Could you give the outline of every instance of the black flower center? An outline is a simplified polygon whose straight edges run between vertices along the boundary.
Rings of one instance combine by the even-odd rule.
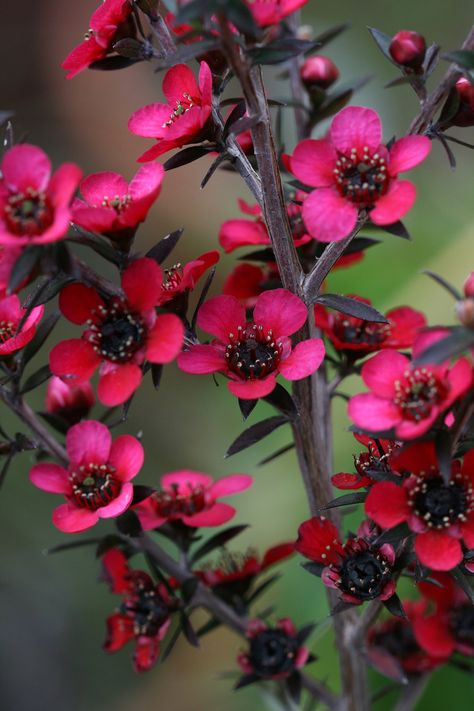
[[[471,604],[467,603],[451,611],[450,618],[450,625],[452,633],[456,641],[474,648],[474,608]]]
[[[203,511],[207,508],[206,489],[200,485],[194,487],[190,487],[186,494],[180,494],[177,487],[167,491],[159,492],[155,492],[152,497],[157,515],[168,518],[181,514],[187,516]]]
[[[415,514],[424,520],[428,526],[440,529],[447,527],[457,521],[465,521],[467,513],[472,505],[469,494],[465,487],[462,475],[457,476],[446,484],[440,475],[426,477],[419,477],[416,484],[411,493],[410,502]]]
[[[393,656],[398,659],[404,660],[410,656],[420,652],[420,648],[417,643],[413,633],[411,625],[397,620],[392,623],[389,629],[382,629],[376,632],[372,640],[372,644],[383,648]]]
[[[54,210],[49,199],[45,193],[36,191],[32,188],[27,188],[25,192],[10,196],[6,202],[4,209],[4,216],[10,231],[19,236],[32,236],[41,234],[53,223],[54,215]]]
[[[105,506],[118,496],[121,488],[121,482],[114,477],[115,472],[115,468],[110,465],[90,463],[70,473],[70,479],[72,486],[72,498],[75,504],[82,508],[86,508],[93,511]]]
[[[276,370],[281,360],[282,344],[275,341],[271,330],[265,332],[262,326],[250,324],[244,329],[239,326],[237,334],[229,334],[229,342],[227,346],[225,356],[227,360],[229,369],[245,380],[261,378]]]
[[[373,207],[378,198],[387,191],[388,183],[386,160],[377,153],[370,155],[368,148],[364,148],[362,158],[358,157],[357,148],[352,148],[349,157],[340,154],[334,173],[337,186],[341,195],[354,203],[360,208],[368,208]]]
[[[447,384],[443,382],[433,373],[425,368],[417,369],[410,371],[406,371],[402,380],[395,381],[395,395],[394,402],[399,408],[404,418],[413,421],[417,422],[429,416],[433,408],[446,397],[448,390]]]
[[[16,330],[15,325],[12,321],[0,321],[0,343],[4,343],[8,340],[15,335]]]
[[[380,345],[389,337],[391,330],[390,324],[368,322],[357,318],[350,318],[341,314],[337,314],[335,318],[333,330],[335,335],[340,342],[371,348]]]
[[[343,560],[340,573],[341,579],[339,587],[344,592],[352,595],[362,600],[369,600],[378,597],[382,592],[392,573],[391,569],[384,557],[379,553],[374,553],[369,550],[365,550],[348,556]]]
[[[129,311],[124,302],[116,301],[109,308],[99,307],[99,321],[93,324],[91,319],[88,322],[90,330],[88,334],[89,341],[93,343],[95,351],[105,359],[117,363],[124,363],[130,360],[137,351],[143,346],[145,330],[145,325],[140,315]]]
[[[265,677],[271,677],[278,674],[289,672],[293,667],[298,644],[296,638],[290,637],[281,630],[265,630],[250,641],[249,660],[255,673],[260,676]]]
[[[133,597],[128,598],[122,603],[121,612],[133,618],[134,626],[134,632],[136,636],[143,635],[151,637],[155,637],[169,616],[169,610],[167,604],[149,581],[150,580],[140,578],[140,574],[136,574],[134,582]]]

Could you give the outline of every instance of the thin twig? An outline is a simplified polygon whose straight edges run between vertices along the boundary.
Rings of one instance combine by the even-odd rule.
[[[416,680],[410,682],[408,686],[404,688],[396,705],[393,711],[412,711],[423,694],[430,678],[429,674],[420,675]]]

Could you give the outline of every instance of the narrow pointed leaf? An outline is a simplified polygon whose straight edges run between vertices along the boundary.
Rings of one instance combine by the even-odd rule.
[[[240,452],[258,442],[283,425],[289,422],[288,418],[283,416],[275,416],[261,421],[253,425],[242,433],[231,445],[224,456],[228,457]]]
[[[315,302],[349,315],[369,322],[382,323],[388,323],[387,318],[376,309],[368,304],[359,301],[350,297],[336,294],[322,294],[316,298]]]
[[[199,560],[213,551],[217,548],[222,547],[246,529],[249,527],[245,524],[243,525],[235,525],[217,533],[205,541],[193,554],[190,560],[191,564],[195,564]]]
[[[185,230],[181,228],[167,235],[163,238],[146,253],[146,257],[153,259],[159,264],[161,265],[171,253],[176,246],[184,231]]]

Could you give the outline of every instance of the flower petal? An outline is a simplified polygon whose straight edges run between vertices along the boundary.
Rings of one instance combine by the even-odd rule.
[[[29,473],[30,481],[37,487],[42,490],[50,493],[67,494],[71,493],[71,485],[69,481],[69,474],[67,470],[57,464],[51,463],[41,463],[32,467]]]
[[[146,345],[146,359],[153,363],[168,363],[175,359],[180,352],[183,344],[184,334],[184,327],[180,318],[174,314],[161,314],[156,319],[154,326],[149,332]]]
[[[425,136],[408,135],[398,139],[392,146],[390,150],[388,169],[391,176],[395,176],[399,173],[412,169],[424,160],[431,150],[431,140]]]
[[[225,295],[221,295],[210,299],[203,304],[199,310],[197,320],[197,324],[199,328],[213,335],[225,343],[229,342],[229,334],[236,334],[240,325],[243,329],[246,324],[246,318],[245,309],[235,297]]]
[[[80,283],[75,283],[67,286],[61,290],[59,298],[59,306],[62,313],[69,321],[79,325],[84,323],[89,319],[93,317],[93,311],[97,312],[100,306],[104,306],[104,302],[94,288],[88,287]]]
[[[358,212],[354,205],[339,195],[335,189],[323,188],[311,192],[303,203],[302,212],[303,220],[310,235],[321,242],[328,242],[339,241],[351,233],[356,224]]]
[[[111,434],[107,426],[100,422],[92,420],[88,420],[75,425],[68,430],[66,437],[66,448],[72,466],[83,464],[87,465],[88,463],[103,464],[108,462],[112,439]]]
[[[414,205],[416,198],[416,188],[412,182],[404,180],[396,180],[391,184],[387,193],[378,200],[375,207],[370,213],[370,219],[374,224],[381,225],[391,224],[401,219]]]
[[[213,484],[210,489],[211,496],[216,499],[220,497],[227,496],[246,490],[253,484],[253,477],[246,474],[234,474],[222,478],[214,483]]]
[[[158,264],[152,259],[144,257],[136,260],[131,263],[124,272],[122,276],[121,284],[130,305],[133,309],[139,312],[143,312],[152,309],[158,303],[162,284],[162,272]]]
[[[217,502],[209,509],[193,515],[191,516],[184,516],[182,520],[187,525],[193,527],[211,527],[223,525],[233,518],[236,512],[235,508],[225,503]]]
[[[226,367],[226,363],[222,353],[212,345],[203,345],[197,344],[191,346],[190,349],[179,354],[177,359],[177,363],[180,369],[187,373],[194,374],[210,374],[216,372],[223,371]]]
[[[417,535],[415,542],[415,552],[421,563],[431,569],[438,571],[448,571],[459,565],[463,558],[462,548],[459,540],[453,538],[444,532],[431,530],[427,532]]]
[[[384,398],[380,398],[370,393],[363,393],[353,396],[350,400],[348,406],[348,415],[358,427],[373,432],[378,432],[390,429],[398,424],[401,418],[397,407],[391,402]]]
[[[323,341],[315,338],[300,342],[296,346],[292,351],[289,357],[280,364],[279,369],[280,373],[290,381],[297,380],[307,377],[317,370],[324,359],[325,353],[325,349]]]
[[[143,465],[144,457],[143,445],[134,437],[126,434],[120,436],[112,443],[109,458],[109,462],[116,470],[116,476],[122,481],[129,481],[137,475]]]
[[[112,500],[109,504],[98,509],[97,512],[99,518],[112,518],[117,516],[124,512],[131,504],[133,497],[133,485],[127,482],[125,482],[122,486],[121,490],[118,496]]]
[[[264,397],[272,392],[276,385],[276,379],[274,374],[270,374],[264,378],[244,381],[229,380],[227,385],[230,392],[237,397],[241,399],[256,399]]]
[[[363,153],[363,149],[366,147],[372,152],[376,151],[380,144],[382,139],[382,131],[380,118],[376,112],[369,108],[357,106],[350,106],[341,110],[334,118],[331,124],[330,131],[330,137],[337,150],[345,154],[349,154],[352,148],[356,148],[359,155]]]
[[[99,517],[97,511],[93,511],[83,508],[79,508],[71,504],[67,503],[56,508],[53,512],[52,519],[55,526],[61,531],[67,533],[78,533],[91,527],[97,523]]]
[[[124,403],[135,391],[139,387],[142,377],[142,372],[140,367],[133,363],[125,363],[120,365],[105,364],[101,367],[97,392],[100,402],[110,407]]]
[[[299,330],[305,323],[308,315],[307,308],[303,301],[298,297],[285,289],[275,289],[263,292],[258,298],[253,313],[254,322],[258,325],[263,327],[265,331],[271,330],[274,338],[278,338],[282,336],[288,336]]]
[[[104,171],[91,174],[82,181],[80,185],[80,191],[84,199],[90,206],[99,207],[103,205],[104,197],[110,200],[116,197],[123,198],[128,192],[129,187],[128,183],[123,176],[115,172],[109,171]]]
[[[389,529],[407,520],[411,513],[405,489],[392,482],[377,482],[370,490],[367,498],[365,502],[365,511],[367,515],[381,527],[385,529]]]
[[[429,654],[436,657],[448,657],[453,653],[455,646],[455,641],[445,621],[436,615],[431,615],[427,617],[417,617],[412,621],[413,630],[416,640],[422,649]]]
[[[81,339],[69,339],[56,344],[51,351],[49,357],[49,363],[52,373],[57,376],[75,383],[88,381],[100,363],[100,359],[95,352],[91,344]]]
[[[313,187],[327,187],[333,185],[335,182],[334,170],[337,158],[337,154],[334,148],[328,140],[315,140],[309,139],[301,142],[297,145],[290,159],[291,172],[303,183]]]
[[[244,219],[232,219],[224,222],[221,227],[219,232],[218,239],[220,244],[227,254],[242,246],[270,244],[270,238],[267,230],[263,222]]]
[[[361,375],[364,382],[371,390],[375,395],[385,398],[393,398],[395,394],[395,381],[399,380],[410,366],[408,358],[393,350],[386,350],[375,355],[363,365]]]
[[[162,90],[168,102],[173,108],[175,104],[183,99],[183,94],[186,93],[192,97],[196,97],[200,92],[194,75],[191,69],[185,64],[178,64],[169,69],[163,80]]]
[[[51,163],[48,157],[44,151],[36,146],[29,144],[18,144],[7,150],[2,160],[1,169],[3,180],[8,190],[13,193],[23,193],[29,187],[40,192],[44,191],[47,187],[51,172]]]

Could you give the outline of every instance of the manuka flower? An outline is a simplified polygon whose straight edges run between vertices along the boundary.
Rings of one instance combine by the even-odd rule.
[[[156,584],[145,571],[130,569],[126,557],[119,549],[111,548],[104,554],[102,560],[105,580],[109,583],[111,592],[122,595],[123,599],[117,611],[107,618],[107,636],[103,649],[110,653],[118,651],[128,642],[134,640],[135,644],[133,663],[136,672],[147,672],[155,663],[159,654],[159,646],[171,623],[170,613],[174,606],[166,587],[161,583]]]
[[[461,357],[451,368],[448,361],[442,364],[418,366],[410,361],[409,358],[393,350],[386,350],[377,354],[364,364],[361,371],[363,381],[369,387],[371,392],[354,395],[349,402],[348,410],[349,416],[360,429],[376,432],[394,429],[396,438],[404,440],[416,438],[427,432],[440,415],[450,408],[456,400],[469,389],[473,378],[472,367],[467,359]],[[421,333],[416,339],[413,346],[413,355],[415,359],[431,344],[443,337],[444,331]]]
[[[314,517],[300,525],[295,549],[309,559],[324,566],[321,573],[322,580],[326,586],[340,590],[342,601],[358,605],[369,600],[378,599],[386,601],[394,595],[396,584],[393,578],[393,566],[395,562],[395,551],[389,543],[378,546],[371,543],[371,537],[367,523],[362,524],[356,537],[352,536],[342,545],[336,526],[324,517]]]
[[[113,50],[113,46],[118,40],[135,34],[133,27],[129,23],[133,8],[130,0],[104,0],[92,15],[89,22],[89,28],[85,34],[84,41],[74,48],[62,63],[62,68],[68,71],[66,78],[70,79],[89,67],[93,63],[104,58]]]
[[[399,449],[400,444],[391,440],[381,439],[373,439],[365,435],[354,434],[355,439],[367,448],[367,452],[361,452],[358,457],[354,457],[354,465],[357,473],[352,473],[340,472],[335,474],[330,478],[334,487],[343,490],[352,490],[371,487],[377,481],[385,476],[391,477],[397,474],[393,472],[390,461],[391,454]]]
[[[251,206],[243,200],[239,200],[239,207],[243,213],[255,219],[248,219],[241,218],[224,221],[220,229],[218,238],[220,244],[227,254],[240,247],[260,245],[271,245],[270,237],[262,216],[262,211],[259,205]],[[287,206],[287,211],[293,235],[295,246],[299,246],[311,241],[311,237],[307,234],[303,224],[301,213],[301,205],[291,201]],[[304,194],[297,196],[299,200]]]
[[[279,620],[275,626],[271,627],[260,619],[253,619],[248,622],[246,633],[246,637],[249,641],[249,649],[238,656],[238,663],[245,675],[238,681],[235,688],[239,688],[258,681],[272,679],[286,679],[296,674],[307,662],[312,661],[309,649],[302,645],[313,627],[304,628],[299,632],[289,618],[284,618]]]
[[[426,320],[423,314],[409,307],[405,306],[391,310],[386,313],[387,323],[381,323],[371,322],[336,311],[327,310],[321,304],[315,304],[314,312],[316,324],[330,339],[336,350],[345,352],[349,358],[354,359],[363,357],[372,352],[388,348],[396,349],[411,347],[418,332],[426,326]],[[369,305],[371,301],[352,294],[352,298]]]
[[[75,424],[87,416],[95,401],[93,389],[89,381],[79,383],[69,382],[65,382],[54,375],[48,382],[46,397],[46,410],[49,414],[55,415],[71,425]]]
[[[162,271],[152,259],[142,258],[135,261],[123,272],[122,281],[123,297],[115,297],[104,301],[94,289],[81,284],[70,284],[61,291],[59,302],[61,312],[72,322],[78,324],[87,323],[87,328],[81,339],[71,339],[58,343],[50,352],[50,368],[54,375],[79,383],[89,379],[100,365],[98,391],[99,400],[106,405],[113,406],[125,402],[141,384],[143,361],[162,364],[170,362],[176,357],[182,346],[184,330],[181,320],[174,314],[156,315],[155,307],[161,300]]]
[[[252,13],[256,23],[260,27],[266,27],[280,23],[287,16],[304,6],[309,0],[246,0],[246,3]]]
[[[0,297],[4,296],[9,283],[11,272],[16,262],[22,251],[22,247],[8,246],[8,247],[0,245]]]
[[[273,285],[280,282],[279,274],[276,263],[268,263],[261,267],[253,264],[245,263],[238,264],[226,278],[222,287],[223,294],[232,296],[239,300],[246,308],[253,308],[259,296],[267,289],[268,285]]]
[[[360,210],[367,210],[373,224],[382,225],[394,223],[409,211],[415,202],[416,188],[411,182],[398,179],[399,173],[412,169],[426,158],[431,148],[430,140],[424,136],[405,136],[394,142],[390,149],[382,144],[381,123],[378,114],[370,108],[351,106],[343,109],[333,118],[327,139],[318,140],[308,139],[299,143],[290,159],[290,170],[301,182],[318,189],[310,193],[303,204],[303,219],[308,231],[314,238],[323,242],[339,241],[351,233],[355,227]]]
[[[65,163],[51,176],[51,163],[47,155],[38,147],[28,144],[14,145],[4,154],[0,167],[0,244],[17,247],[29,244],[44,244],[61,239],[67,231],[71,217],[70,203],[81,177],[81,171],[75,164]]]
[[[421,582],[419,587],[424,596],[436,603],[435,611],[425,616],[418,617],[414,623],[414,633],[418,643],[430,656],[446,658],[456,651],[470,657],[474,656],[474,607],[463,590],[456,585],[452,577],[446,573],[435,573],[429,576],[434,582]]]
[[[149,210],[160,193],[164,170],[162,165],[158,163],[153,163],[140,168],[129,184],[120,174],[112,172],[104,172],[92,174],[82,181],[80,188],[83,199],[76,199],[72,206],[72,222],[88,231],[103,234],[118,241],[123,237],[133,237],[139,224],[145,220]]]
[[[221,372],[229,378],[228,388],[235,396],[245,399],[263,398],[275,389],[276,377],[279,373],[289,380],[299,380],[312,374],[320,365],[324,357],[324,346],[321,339],[310,339],[300,342],[293,349],[289,336],[299,330],[305,323],[307,316],[306,306],[298,297],[283,289],[276,289],[264,293],[258,297],[253,313],[253,321],[247,322],[244,306],[233,296],[217,296],[205,302],[198,312],[197,323],[199,327],[215,336],[216,340],[207,345],[191,345],[188,351],[182,352],[178,358],[178,366],[187,373],[206,374]]]
[[[197,83],[191,69],[184,64],[179,64],[171,68],[164,77],[162,89],[168,104],[157,103],[145,106],[136,111],[129,120],[128,128],[135,135],[155,138],[158,143],[139,157],[139,162],[151,161],[169,150],[188,144],[202,141],[205,137],[205,126],[211,114],[212,88],[212,76],[209,66],[201,61],[199,73],[199,83]]]
[[[229,521],[236,513],[235,508],[225,503],[218,501],[219,498],[229,496],[245,490],[251,486],[253,480],[250,475],[240,474],[233,474],[214,481],[211,476],[203,473],[189,470],[180,470],[166,474],[161,477],[161,490],[155,492],[134,507],[143,529],[148,530],[158,527],[169,521],[180,521],[189,527],[208,527],[219,526]]]
[[[460,563],[463,557],[461,539],[469,550],[474,548],[474,450],[470,450],[464,457],[463,465],[457,460],[453,461],[450,480],[445,482],[440,472],[434,442],[420,442],[409,447],[391,458],[392,468],[405,476],[400,486],[393,482],[384,481],[376,484],[371,488],[365,503],[366,514],[383,529],[389,529],[403,522],[415,533],[415,553],[422,564],[434,570],[450,570]]]
[[[60,530],[67,533],[76,533],[88,529],[97,523],[100,518],[110,518],[118,516],[129,507],[133,497],[133,487],[130,482],[138,473],[142,467],[144,456],[142,445],[133,436],[121,435],[113,443],[110,432],[104,424],[91,420],[78,423],[69,429],[66,436],[66,448],[69,459],[68,469],[54,463],[41,463],[33,466],[30,472],[30,479],[33,484],[44,491],[63,495],[67,502],[56,508],[53,513],[53,523]]]
[[[44,309],[42,305],[33,308],[23,324],[19,328],[27,311],[21,305],[19,298],[15,295],[0,297],[0,358],[10,355],[26,346],[34,337],[38,324],[42,317]]]
[[[179,263],[163,270],[163,281],[161,291],[160,303],[163,304],[173,300],[189,291],[193,290],[198,281],[204,273],[219,261],[220,256],[218,250],[211,250],[190,261],[183,265]]]

